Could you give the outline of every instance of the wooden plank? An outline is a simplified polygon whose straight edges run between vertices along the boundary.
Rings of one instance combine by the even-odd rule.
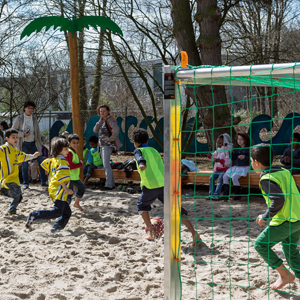
[[[113,171],[114,179],[131,180],[135,180],[139,181],[141,180],[138,171],[134,170],[129,178],[126,177],[126,173],[124,171],[120,170],[113,169]],[[103,169],[94,169],[92,175],[92,177],[99,178],[106,178],[105,170]]]
[[[198,173],[194,172],[188,172],[186,179],[183,180],[184,183],[208,184],[209,184],[209,179],[213,172],[212,170],[202,170]],[[249,175],[245,177],[240,177],[239,181],[241,185],[246,185],[255,186],[259,186],[260,175],[253,171],[250,171],[250,183],[249,180]],[[131,177],[127,178],[125,172],[121,170],[113,170],[114,179],[119,180],[119,179],[124,180],[130,180],[141,181],[140,176],[137,170],[134,170],[131,175]],[[94,169],[91,177],[98,178],[106,178],[105,169]],[[294,175],[293,176],[297,184],[300,186],[300,174]]]

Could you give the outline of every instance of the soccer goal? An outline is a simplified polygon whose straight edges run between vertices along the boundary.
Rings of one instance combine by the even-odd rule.
[[[255,222],[258,213],[264,213],[267,207],[259,189],[253,189],[250,171],[244,179],[241,193],[242,199],[235,202],[229,199],[220,201],[207,200],[209,185],[208,178],[209,170],[213,170],[214,165],[206,158],[207,154],[216,151],[216,134],[223,131],[233,138],[237,132],[247,132],[252,140],[251,145],[263,142],[271,144],[274,148],[277,155],[281,155],[283,150],[290,145],[289,137],[300,123],[299,116],[296,112],[300,87],[300,63],[292,63],[240,66],[207,66],[193,67],[188,65],[185,59],[181,66],[164,66],[164,162],[165,166],[164,211],[164,253],[165,257],[164,270],[165,274],[164,285],[165,300],[196,299],[277,299],[269,284],[277,276],[259,256],[253,248],[253,242],[262,230]],[[191,150],[183,152],[182,141],[182,113],[183,109],[189,109],[192,116],[203,115],[205,110],[212,118],[211,127],[205,126],[198,130],[192,127],[185,129],[184,136],[194,134]],[[185,246],[192,240],[181,224],[181,205],[188,209],[188,217],[206,245],[204,248],[195,246],[191,248]],[[198,167],[198,172],[188,173],[184,181],[189,181],[188,192],[184,194],[182,184],[181,160],[184,155]],[[194,95],[196,99],[201,93],[200,89],[209,87],[212,101],[204,105],[205,101],[195,101],[193,107],[185,108],[186,88],[189,95]],[[219,101],[215,86],[225,86],[224,91],[227,96],[227,103]],[[300,294],[291,283],[282,290],[290,296]],[[224,124],[215,118],[221,118],[222,110],[231,117]],[[213,141],[212,149],[208,150],[206,143],[208,130]]]

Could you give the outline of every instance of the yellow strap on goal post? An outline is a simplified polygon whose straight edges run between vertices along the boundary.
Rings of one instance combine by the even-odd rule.
[[[171,72],[171,66],[165,66],[164,79],[164,160],[165,170],[164,174],[165,178],[164,195],[164,222],[165,226],[164,239],[164,256],[165,266],[164,270],[165,275],[164,300],[177,300],[181,299],[180,260],[181,260],[180,227],[181,194],[180,171],[181,136],[180,123],[181,114],[180,97],[180,83],[174,79],[174,72]]]

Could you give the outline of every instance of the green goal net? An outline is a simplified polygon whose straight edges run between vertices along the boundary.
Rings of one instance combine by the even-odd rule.
[[[277,280],[278,274],[258,253],[253,243],[268,224],[260,227],[256,222],[257,217],[267,211],[267,205],[258,186],[260,177],[251,167],[250,155],[243,168],[234,169],[233,150],[239,150],[239,137],[245,141],[244,132],[250,137],[250,144],[242,147],[250,151],[252,146],[263,142],[272,146],[274,151],[274,165],[282,165],[280,159],[285,148],[290,146],[290,136],[297,131],[300,124],[300,116],[297,112],[300,84],[300,64],[296,63],[281,64],[238,66],[165,67],[164,131],[165,135],[165,241],[165,299],[283,299],[300,299],[300,291],[296,289],[300,280],[286,284],[280,291],[272,289],[271,285]],[[289,251],[284,256],[281,243],[275,243],[271,247],[284,262],[287,269],[294,274],[289,265],[293,249],[298,247],[297,242],[289,240],[283,244],[288,246]],[[189,219],[201,237],[202,242],[193,243],[191,234],[182,224],[181,207],[187,209]],[[182,126],[183,114],[187,109],[190,116],[203,123],[199,130],[192,126]],[[229,148],[218,150],[217,142],[225,146],[225,139],[218,141],[217,137],[226,133],[231,140]],[[210,177],[215,173],[224,175],[222,189],[217,190],[218,175],[215,182]],[[284,161],[287,169],[292,173],[297,167],[292,154],[290,161]],[[193,140],[188,150],[183,150],[188,137],[192,136]],[[185,107],[187,97],[194,99],[194,105]],[[183,169],[182,158],[187,159],[188,174]],[[285,199],[291,201],[293,192],[284,195]],[[294,175],[295,181],[300,183],[300,175]],[[214,153],[220,154],[214,162]],[[228,187],[228,195],[222,196],[225,188],[225,194]],[[214,166],[221,163],[219,170]],[[229,183],[225,182],[225,172]],[[229,156],[225,165],[227,151]],[[273,254],[267,253],[268,258]]]

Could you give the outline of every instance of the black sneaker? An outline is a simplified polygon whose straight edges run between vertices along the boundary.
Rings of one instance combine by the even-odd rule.
[[[16,213],[16,211],[8,211],[8,214],[11,215],[15,215]]]
[[[60,231],[61,229],[60,228],[52,227],[50,231],[52,232],[50,233],[55,233]]]
[[[30,213],[27,219],[26,225],[25,223],[26,228],[31,229],[31,226],[35,218],[32,213]]]
[[[102,187],[101,190],[104,191],[109,190],[113,190],[113,188],[109,187]]]
[[[44,183],[42,183],[41,186],[44,187],[48,187],[48,183],[46,182]]]

